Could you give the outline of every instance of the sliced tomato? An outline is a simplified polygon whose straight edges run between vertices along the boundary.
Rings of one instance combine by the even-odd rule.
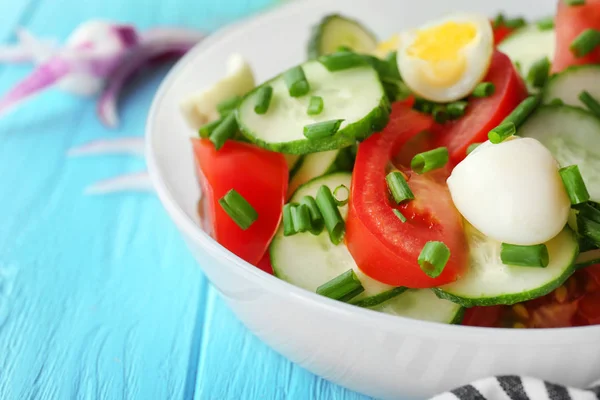
[[[412,110],[404,104],[396,103],[393,107],[390,121],[382,133],[373,135],[359,145],[353,175],[347,222],[346,242],[349,250],[360,269],[369,276],[386,284],[416,288],[434,287],[456,280],[464,269],[467,261],[465,240],[461,217],[454,207],[445,183],[433,176],[410,174],[407,181],[416,198],[401,207],[397,207],[389,197],[385,176],[393,158],[411,138],[433,125],[430,117]],[[421,270],[417,260],[422,248],[429,241],[443,241],[451,250],[451,257],[441,275],[436,278],[430,278]],[[400,208],[407,221],[403,223],[393,212],[394,208]]]
[[[467,326],[486,327],[499,327],[504,308],[503,306],[489,306],[487,307],[476,307],[468,308],[465,313],[462,324]]]
[[[204,226],[219,243],[238,256],[255,265],[260,261],[276,231],[280,220],[287,190],[288,170],[283,154],[270,152],[250,144],[228,140],[220,150],[216,151],[214,145],[207,139],[192,139],[196,161],[198,176],[203,192],[203,212]],[[251,204],[258,214],[258,219],[246,230],[242,230],[217,202],[231,189],[236,190]]]
[[[552,66],[552,72],[559,72],[570,66],[577,65],[584,65],[596,63],[600,63],[600,46],[587,55],[579,58],[570,51],[570,46],[574,39],[587,29],[593,29],[600,30],[600,0],[586,0],[584,5],[570,6],[564,1],[559,1],[557,15],[555,20],[556,40],[556,48],[554,60]]]
[[[511,34],[513,33],[515,29],[513,28],[506,27],[505,25],[499,25],[495,27],[493,27],[494,43],[496,46],[499,44]]]
[[[583,296],[579,303],[579,317],[583,318],[589,326],[590,325],[600,324],[600,292],[592,292],[594,293],[589,293]]]
[[[258,262],[257,267],[263,271],[269,274],[273,275],[273,270],[272,265],[270,260],[270,256],[269,252],[266,252],[261,260]]]
[[[489,70],[484,81],[491,82],[495,85],[495,94],[486,98],[471,98],[465,115],[456,121],[437,126],[435,130],[437,135],[436,145],[447,147],[449,151],[451,160],[456,164],[466,157],[466,151],[469,145],[486,141],[489,131],[500,123],[527,95],[527,89],[508,56],[496,51],[493,56]]]

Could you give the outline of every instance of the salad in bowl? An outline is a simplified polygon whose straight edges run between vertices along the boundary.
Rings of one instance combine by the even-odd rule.
[[[315,22],[307,46],[306,61],[262,82],[256,82],[249,61],[233,53],[221,79],[181,101],[182,114],[197,136],[191,140],[202,195],[197,208],[205,231],[229,251],[266,272],[303,289],[362,308],[393,315],[448,324],[508,328],[553,328],[600,324],[600,130],[600,1],[560,0],[556,15],[534,21],[500,15],[494,17],[468,12],[452,13],[380,40],[358,20],[332,13]]]

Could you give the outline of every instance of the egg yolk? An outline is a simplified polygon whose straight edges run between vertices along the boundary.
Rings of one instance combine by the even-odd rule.
[[[423,77],[432,84],[438,86],[448,86],[458,81],[463,74],[466,68],[466,57],[462,54],[461,50],[472,42],[478,34],[477,29],[475,25],[471,23],[459,23],[451,21],[446,23],[426,29],[419,30],[414,41],[407,49],[407,54],[412,57],[425,61],[429,64],[429,71],[423,71]]]

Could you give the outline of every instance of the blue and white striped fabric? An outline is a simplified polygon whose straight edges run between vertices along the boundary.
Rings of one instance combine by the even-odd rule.
[[[600,381],[596,383],[587,389],[581,389],[563,386],[537,379],[527,377],[513,376],[498,376],[500,377],[485,378],[442,394],[435,396],[430,400],[600,400]]]

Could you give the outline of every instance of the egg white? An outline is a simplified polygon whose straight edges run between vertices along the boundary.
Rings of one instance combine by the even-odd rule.
[[[488,18],[479,14],[456,13],[429,23],[415,30],[402,33],[400,37],[397,58],[398,66],[405,83],[416,95],[435,102],[449,102],[458,100],[470,94],[478,83],[482,81],[488,71],[494,48],[493,32]],[[476,28],[476,35],[474,39],[459,50],[459,54],[463,55],[466,61],[464,70],[459,79],[449,85],[439,85],[434,82],[435,76],[432,63],[408,54],[408,50],[417,38],[419,30],[426,30],[449,22],[464,23],[472,23]]]

